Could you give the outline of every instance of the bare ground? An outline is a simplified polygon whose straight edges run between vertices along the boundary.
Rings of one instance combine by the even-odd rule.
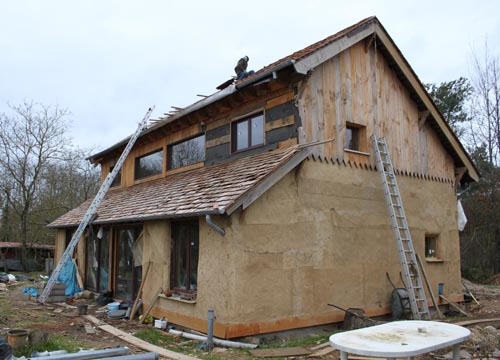
[[[91,324],[85,318],[79,315],[75,304],[67,305],[50,304],[42,305],[33,300],[23,298],[23,288],[32,286],[31,282],[19,282],[7,285],[4,289],[0,288],[0,335],[4,335],[10,329],[26,329],[33,333],[46,333],[50,336],[54,335],[63,336],[68,342],[87,349],[101,349],[119,346],[128,346],[134,352],[144,351],[116,337],[91,325],[96,332],[89,335],[85,329],[85,324]],[[489,352],[490,358],[494,350],[500,348],[500,334],[498,330],[500,326],[500,273],[487,285],[478,285],[464,280],[465,285],[478,301],[480,306],[473,301],[466,304],[466,309],[472,317],[448,317],[446,321],[455,322],[488,319],[492,321],[478,324],[466,325],[474,332],[471,340],[464,344],[463,349],[474,355]],[[98,307],[89,302],[88,314],[93,315],[111,325],[130,334],[134,334],[141,330],[153,328],[151,324],[140,325],[137,321],[115,320],[109,319],[105,312],[100,312]],[[221,359],[249,359],[253,357],[245,353],[222,349],[217,350],[210,354],[194,350],[190,353],[200,358]],[[171,337],[168,341],[170,349],[182,350],[186,343],[184,339],[176,338],[173,342]],[[322,355],[318,354],[315,358],[324,359],[339,359],[338,351]],[[489,326],[486,334],[484,329]],[[424,359],[430,356],[418,357]],[[194,348],[192,342],[189,347]]]

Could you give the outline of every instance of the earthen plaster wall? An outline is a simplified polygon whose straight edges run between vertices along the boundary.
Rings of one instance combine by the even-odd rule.
[[[215,216],[214,220],[226,230],[226,236],[219,235],[200,219],[200,247],[198,273],[198,295],[195,305],[162,298],[153,313],[157,316],[167,314],[173,322],[183,323],[199,330],[206,329],[207,310],[212,307],[216,313],[216,336],[229,336],[279,330],[343,320],[343,314],[326,304],[332,303],[345,308],[354,307],[362,308],[371,316],[389,313],[392,288],[386,277],[387,271],[397,286],[402,286],[400,278],[401,267],[379,176],[376,171],[337,165],[307,159],[303,164],[286,176],[244,211],[238,211],[229,218]],[[406,211],[415,249],[424,260],[425,234],[438,234],[440,262],[424,262],[435,293],[439,282],[445,284],[445,295],[457,300],[461,297],[459,245],[456,221],[456,198],[451,183],[433,181],[398,175],[398,181]],[[145,251],[145,258],[156,257],[170,245],[162,245],[164,250]],[[164,280],[168,271],[169,255],[161,261]],[[168,222],[155,225],[168,230]]]

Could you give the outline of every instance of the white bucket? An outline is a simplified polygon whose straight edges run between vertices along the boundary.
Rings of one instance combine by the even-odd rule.
[[[106,305],[108,306],[108,310],[109,312],[118,310],[120,305],[120,303],[118,302],[113,302]]]

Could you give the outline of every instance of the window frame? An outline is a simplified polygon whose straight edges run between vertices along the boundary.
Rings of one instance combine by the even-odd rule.
[[[203,133],[194,136],[168,145],[167,148],[167,171],[172,170],[180,169],[181,168],[199,163],[204,162],[206,158],[206,135],[207,134]],[[194,162],[189,163],[181,166],[176,167],[172,167],[172,157],[173,153],[172,148],[178,145],[189,142],[189,141],[203,137],[203,155],[202,160],[201,160]]]
[[[433,261],[431,260],[437,261],[441,260],[441,256],[439,249],[439,234],[433,233],[426,233],[424,239],[424,249],[425,259]]]
[[[197,294],[198,283],[197,278],[198,274],[199,256],[199,236],[200,228],[198,219],[191,219],[189,220],[173,221],[170,223],[171,227],[171,245],[170,278],[170,290],[176,293],[185,294]],[[186,257],[184,267],[185,275],[184,286],[185,288],[176,286],[177,282],[176,271],[178,260],[176,256],[176,244],[180,241],[185,241],[186,245]],[[197,264],[196,265],[196,289],[191,288],[191,253],[191,248],[189,245],[193,239],[190,238],[191,231],[190,227],[194,225],[196,229],[197,252],[196,257]],[[187,230],[188,237],[185,239],[176,239],[176,226],[187,226]]]
[[[161,175],[163,174],[164,170],[164,152],[165,152],[163,147],[161,147],[154,150],[146,153],[139,156],[136,156],[134,160],[134,181],[139,181],[156,176]],[[138,177],[138,163],[142,159],[146,157],[150,156],[157,153],[161,153],[161,168],[159,172],[150,175]]]
[[[231,123],[231,153],[238,153],[257,148],[264,146],[266,141],[266,137],[265,124],[266,124],[264,111],[260,111],[234,120]],[[262,142],[257,144],[252,144],[252,120],[262,116]],[[248,137],[247,135],[248,146],[244,148],[238,149],[237,125],[245,122],[249,123],[248,124],[247,129]]]
[[[367,126],[347,121],[346,122],[345,128],[344,149],[345,151],[363,153],[367,153],[366,131],[366,127]],[[354,140],[355,145],[349,148],[348,139],[348,134],[350,130],[352,134],[351,138]]]

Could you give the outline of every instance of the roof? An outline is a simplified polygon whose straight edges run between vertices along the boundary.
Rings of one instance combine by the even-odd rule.
[[[55,245],[32,243],[34,244],[26,244],[27,249],[28,248],[39,249],[53,250],[55,249]],[[0,248],[21,248],[23,243],[19,242],[0,242]]]
[[[371,16],[341,31],[270,64],[241,80],[236,82],[228,87],[192,104],[174,114],[161,119],[141,134],[143,136],[174,121],[181,120],[187,115],[193,112],[225,98],[246,87],[255,84],[282,69],[293,66],[297,73],[306,74],[317,66],[330,59],[351,46],[364,39],[376,36],[378,48],[384,51],[387,56],[391,58],[391,65],[409,89],[421,108],[429,111],[433,126],[445,147],[454,159],[457,167],[465,166],[469,177],[478,182],[479,177],[479,171],[453,131],[442,115],[419,79],[392,39],[376,17]],[[106,149],[89,157],[90,160],[94,162],[107,153],[125,146],[130,137],[128,137]]]
[[[297,145],[286,149],[279,149],[219,164],[169,176],[139,184],[126,188],[109,191],[97,210],[97,219],[92,223],[97,224],[197,216],[212,214],[230,214],[241,207],[246,208],[263,193],[304,160],[310,151]],[[90,199],[60,217],[47,226],[54,228],[77,226],[85,214],[92,200]]]

